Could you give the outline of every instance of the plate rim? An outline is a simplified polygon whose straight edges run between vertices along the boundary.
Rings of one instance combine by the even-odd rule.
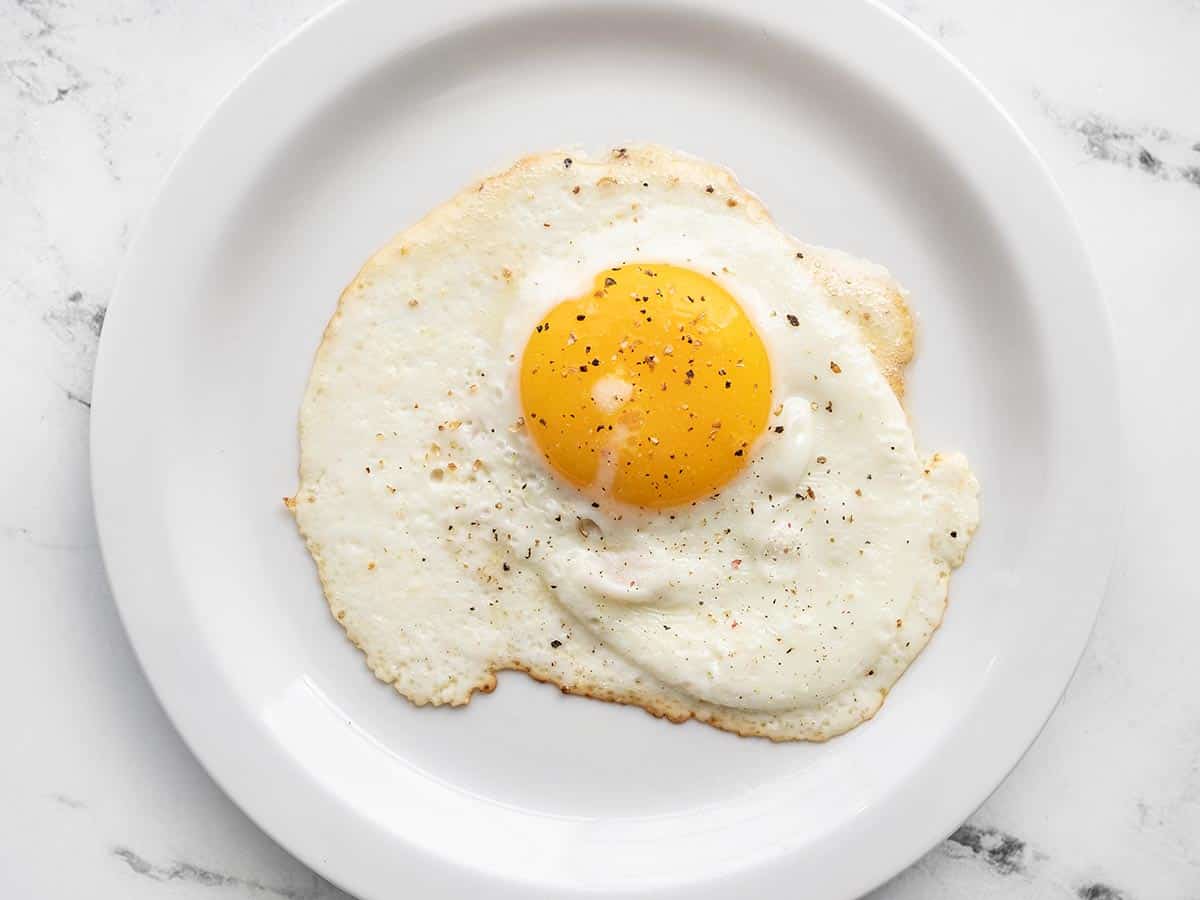
[[[229,777],[228,758],[185,717],[166,677],[150,653],[146,634],[139,629],[136,595],[139,589],[120,560],[122,510],[107,490],[105,473],[120,446],[112,384],[120,383],[122,363],[112,326],[123,329],[135,301],[126,296],[167,197],[180,189],[181,174],[213,138],[234,102],[260,77],[296,62],[302,42],[332,25],[346,23],[385,5],[381,0],[340,0],[298,26],[264,55],[228,91],[181,150],[162,181],[152,203],[146,209],[115,283],[95,364],[89,450],[93,509],[102,559],[117,611],[142,670],[170,721],[206,772],[255,824],[314,871],[359,896],[375,898],[385,889],[353,869],[354,853],[336,860],[322,848],[298,836],[269,796],[251,797]],[[906,822],[903,846],[835,877],[832,896],[855,897],[878,886],[902,871],[948,834],[990,796],[1030,748],[1061,701],[1088,644],[1108,584],[1118,536],[1120,497],[1097,523],[1096,546],[1107,550],[1087,592],[1087,623],[1064,658],[1066,675],[1017,741],[1009,741],[987,777],[977,777],[969,797],[934,816],[930,810],[920,828]],[[905,33],[913,46],[949,65],[993,115],[998,113],[1038,174],[1037,190],[1046,192],[1059,216],[1058,226],[1074,251],[1075,277],[1087,287],[1083,301],[1093,315],[1098,352],[1096,379],[1111,401],[1108,424],[1120,435],[1116,358],[1111,317],[1078,227],[1046,163],[1009,114],[990,93],[947,49],[878,0],[859,0],[846,6],[865,11]],[[453,32],[505,14],[542,9],[591,9],[597,5],[586,0],[459,0],[452,11],[405,11],[408,32],[396,38],[411,45],[414,38]],[[448,897],[464,887],[489,887],[493,896],[552,896],[541,885],[499,881],[470,869],[465,876],[458,866],[418,853],[410,858],[423,868],[421,886]],[[739,6],[735,16],[768,25],[782,25],[793,12],[774,0],[748,0]],[[718,0],[647,0],[646,6],[668,11],[726,11]],[[704,890],[704,896],[725,896],[746,890],[746,881],[723,879]],[[829,11],[837,5],[826,0],[807,0],[808,4]],[[694,891],[697,882],[687,882],[680,890]],[[656,891],[656,896],[674,896],[674,891]],[[783,873],[786,867],[774,864],[773,871]]]

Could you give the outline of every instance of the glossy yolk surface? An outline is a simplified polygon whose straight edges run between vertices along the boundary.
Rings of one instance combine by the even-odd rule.
[[[654,509],[686,503],[719,491],[748,461],[754,443],[765,428],[771,405],[770,367],[763,340],[737,301],[712,279],[693,271],[672,265],[631,264],[600,273],[587,294],[562,301],[540,320],[527,342],[521,362],[520,391],[527,430],[553,470],[591,495]]]

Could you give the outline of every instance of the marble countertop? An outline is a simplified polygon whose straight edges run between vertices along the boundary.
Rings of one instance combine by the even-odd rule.
[[[264,836],[214,785],[175,734],[135,662],[106,585],[90,510],[87,456],[91,370],[108,298],[129,240],[172,160],[212,108],[264,51],[325,4],[322,0],[174,4],[151,0],[0,0],[0,422],[0,569],[6,576],[0,676],[7,724],[0,747],[0,892],[4,897],[195,900],[345,897]],[[1121,485],[1125,527],[1108,594],[1088,650],[1058,712],[1025,758],[994,796],[946,841],[875,894],[876,900],[1079,898],[1086,900],[1200,899],[1200,593],[1192,570],[1200,483],[1193,472],[1199,430],[1194,361],[1200,314],[1194,269],[1200,252],[1200,8],[1198,0],[1006,2],[995,0],[890,0],[895,8],[957,55],[1003,102],[1053,169],[1095,262],[1115,327],[1122,385],[1124,463],[1098,491]]]

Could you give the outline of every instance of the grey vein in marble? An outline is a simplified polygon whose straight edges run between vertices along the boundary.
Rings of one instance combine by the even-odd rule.
[[[88,344],[96,342],[102,332],[107,306],[100,304],[85,303],[81,291],[73,291],[66,298],[66,303],[51,308],[44,314],[44,319],[60,339],[66,342],[78,342]]]
[[[1077,895],[1080,900],[1131,900],[1128,895],[1123,892],[1102,883],[1092,883],[1079,888]]]
[[[1067,112],[1036,91],[1034,95],[1047,116],[1060,127],[1083,137],[1085,152],[1092,158],[1139,171],[1161,181],[1187,183],[1200,188],[1200,143],[1180,136],[1165,128],[1121,124],[1095,111],[1076,113]]]
[[[69,41],[65,41],[51,12],[67,14],[72,10],[60,0],[16,0],[17,7],[32,18],[36,30],[22,32],[18,46],[25,52],[17,58],[5,61],[4,65],[18,86],[18,97],[46,106],[60,103],[75,94],[86,91],[94,86],[83,73],[52,41],[69,51],[73,49]],[[86,104],[95,124],[94,135],[101,148],[101,156],[112,180],[121,182],[112,147],[113,123],[111,112],[102,106]],[[120,81],[108,72],[103,72],[105,81]]]
[[[1006,875],[1024,871],[1030,854],[1025,841],[993,828],[983,828],[970,824],[964,824],[947,839],[949,843],[966,849],[998,873]]]
[[[50,9],[62,9],[61,4],[34,0],[16,0],[16,5],[32,19],[37,30],[24,32],[24,46],[31,52],[25,57],[4,61],[5,68],[20,87],[21,95],[39,104],[49,105],[61,102],[72,94],[87,87],[88,83],[79,69],[61,56],[57,50],[47,44],[46,40],[56,34],[57,28],[50,14]]]
[[[103,327],[107,308],[105,304],[86,302],[81,291],[76,290],[69,293],[63,302],[49,308],[43,315],[43,320],[59,340],[65,344],[77,346],[87,361],[87,369],[89,373]],[[67,399],[90,410],[92,401],[83,392],[60,385]]]
[[[1104,881],[1081,875],[1073,866],[1034,847],[1027,841],[999,828],[967,823],[956,830],[934,851],[896,879],[902,881],[911,879],[914,872],[930,869],[937,857],[959,861],[973,861],[998,884],[1002,882],[1011,884],[1016,896],[1033,896],[1034,885],[1040,886],[1040,896],[1077,898],[1081,900],[1135,900],[1134,896]],[[885,887],[869,897],[880,898],[888,892]]]
[[[267,885],[255,879],[240,877],[208,869],[186,861],[174,861],[165,865],[154,864],[128,847],[118,846],[112,849],[112,855],[124,862],[134,874],[159,882],[181,882],[211,888],[226,888],[279,897],[289,900],[354,900],[350,896],[313,873],[311,885],[305,888]]]
[[[67,399],[80,405],[89,410],[91,409],[91,401],[69,389],[64,388],[65,395]]]

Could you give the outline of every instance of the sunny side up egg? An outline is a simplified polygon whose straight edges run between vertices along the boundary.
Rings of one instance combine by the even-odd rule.
[[[597,160],[555,153],[530,157],[440,207],[377,254],[346,290],[318,351],[301,414],[301,479],[291,505],[318,568],[330,607],[375,674],[417,704],[464,704],[502,669],[520,669],[567,691],[640,706],[676,721],[692,717],[730,731],[780,740],[827,739],[870,717],[943,618],[951,569],[960,564],[978,519],[977,484],[960,454],[919,456],[899,397],[912,329],[900,290],[880,268],[796,242],[722,169],[659,147],[623,148]]]

